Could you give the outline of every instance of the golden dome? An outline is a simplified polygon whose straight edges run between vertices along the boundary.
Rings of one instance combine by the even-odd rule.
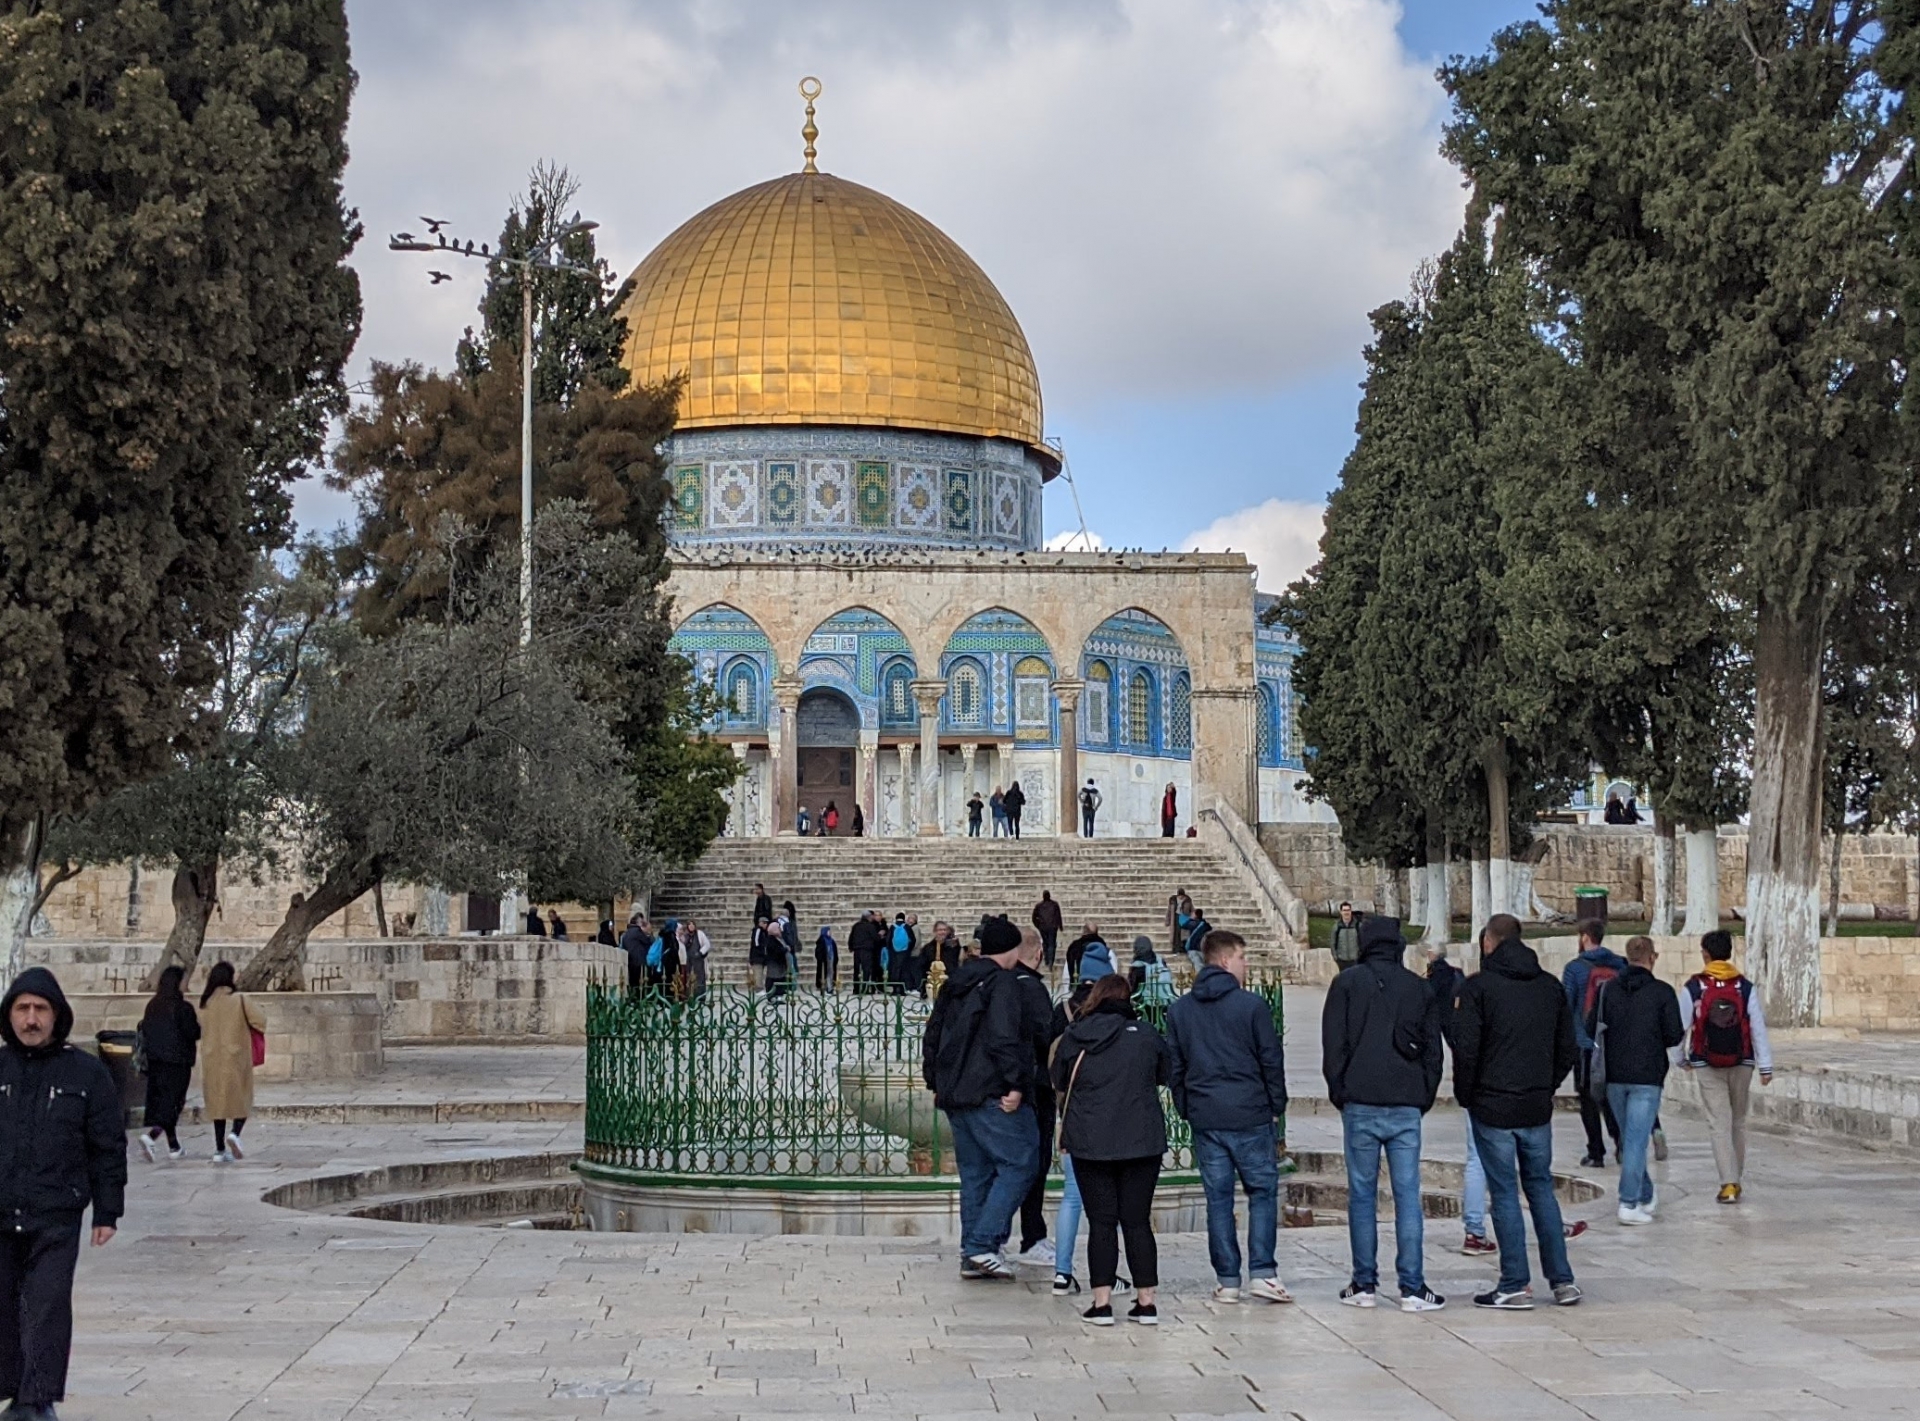
[[[705,209],[670,235],[635,269],[623,313],[629,325],[625,361],[637,383],[686,375],[678,422],[681,428],[793,424],[874,425],[1012,439],[1031,446],[1053,467],[1058,459],[1044,446],[1039,380],[1029,347],[1009,306],[978,266],[951,239],[913,211],[871,189],[822,173],[796,173],[748,188]]]

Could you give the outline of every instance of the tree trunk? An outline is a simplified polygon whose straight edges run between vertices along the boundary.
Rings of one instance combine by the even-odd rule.
[[[29,915],[29,935],[31,931],[31,922],[38,917],[53,894],[60,886],[76,877],[83,871],[80,865],[71,861],[63,863],[50,874],[37,882],[35,895]]]
[[[1653,862],[1654,891],[1650,912],[1650,933],[1655,937],[1670,936],[1673,930],[1674,904],[1675,826],[1669,817],[1656,809],[1654,817]]]
[[[1487,914],[1515,912],[1512,879],[1511,821],[1509,767],[1504,741],[1498,741],[1488,750],[1484,763],[1489,821]],[[1476,924],[1483,928],[1486,918],[1476,911]]]
[[[143,901],[142,866],[137,858],[129,862],[128,901],[125,923],[126,934],[130,939],[140,930],[143,914]]]
[[[1788,1027],[1817,1025],[1820,997],[1819,892],[1822,815],[1822,618],[1809,612],[1797,616],[1764,601],[1757,613],[1754,649],[1756,684],[1746,903],[1746,971],[1763,988],[1768,1022]]]
[[[1842,863],[1845,834],[1844,826],[1833,833],[1829,867],[1829,908],[1825,932],[1826,936],[1838,936],[1841,918],[1842,898]]]
[[[1710,827],[1705,829],[1689,829],[1686,834],[1687,914],[1682,930],[1688,937],[1697,937],[1720,927],[1720,894],[1717,829]]]
[[[383,889],[383,880],[375,882],[372,889],[378,933],[383,940],[389,936],[389,928],[384,904]]]
[[[1377,870],[1377,881],[1376,894],[1378,901],[1377,909],[1382,915],[1399,919],[1403,916],[1397,872],[1383,863]]]
[[[25,953],[39,888],[39,866],[42,823],[36,818],[4,830],[0,840],[0,983],[10,983],[25,965]]]
[[[197,967],[204,944],[207,927],[218,900],[218,864],[216,860],[193,865],[177,864],[173,875],[170,893],[174,922],[157,963],[145,979],[145,990],[152,991],[167,966],[179,966],[189,981]]]
[[[239,975],[238,987],[242,991],[304,991],[304,952],[312,930],[373,888],[383,875],[379,858],[375,857],[336,866],[312,894],[292,904],[284,921]]]
[[[1449,934],[1450,918],[1447,875],[1447,845],[1443,834],[1429,832],[1426,845],[1426,862],[1421,882],[1420,898],[1414,905],[1421,915],[1424,943],[1446,942]]]
[[[1493,912],[1491,905],[1490,871],[1489,862],[1484,849],[1475,847],[1471,861],[1470,940],[1477,942]]]

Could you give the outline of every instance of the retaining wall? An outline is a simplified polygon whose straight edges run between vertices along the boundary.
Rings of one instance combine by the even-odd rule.
[[[381,1007],[376,994],[369,992],[309,992],[305,993],[249,993],[249,1000],[261,1008],[266,1020],[267,1051],[265,1063],[255,1071],[261,1081],[333,1079],[379,1075],[384,1066],[384,1046]],[[99,1030],[132,1030],[138,1026],[148,1000],[148,995],[67,991],[75,1015],[74,1040],[90,1041]]]

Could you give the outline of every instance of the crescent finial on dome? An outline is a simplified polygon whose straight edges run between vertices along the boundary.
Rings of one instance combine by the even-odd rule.
[[[815,121],[815,100],[822,94],[823,86],[820,80],[812,76],[802,78],[798,86],[799,93],[806,101],[806,122],[801,131],[805,144],[803,173],[817,174],[815,141],[819,135]]]

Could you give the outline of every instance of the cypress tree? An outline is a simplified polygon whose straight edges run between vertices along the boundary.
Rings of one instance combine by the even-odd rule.
[[[207,733],[199,696],[218,671],[211,648],[235,628],[259,551],[284,539],[290,479],[318,453],[360,319],[357,280],[344,263],[359,230],[340,202],[345,126],[352,83],[343,0],[46,0],[0,13],[0,509],[0,928],[0,956],[16,962],[47,816],[80,810],[114,790],[170,768]]]

